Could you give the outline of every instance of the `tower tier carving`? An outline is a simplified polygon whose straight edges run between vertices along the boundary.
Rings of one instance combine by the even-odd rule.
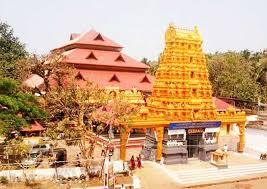
[[[160,61],[155,80],[151,97],[147,101],[147,107],[151,113],[166,115],[171,120],[209,120],[216,119],[216,112],[215,107],[212,101],[212,88],[208,78],[208,73],[205,56],[202,50],[202,39],[196,27],[192,30],[184,29],[177,29],[174,25],[170,25],[165,35],[165,48],[163,52],[160,56]]]

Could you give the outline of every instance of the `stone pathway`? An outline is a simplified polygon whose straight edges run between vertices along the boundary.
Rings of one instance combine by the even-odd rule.
[[[232,166],[228,168],[224,169],[219,169],[215,167],[211,168],[201,169],[196,169],[185,171],[177,171],[171,170],[167,168],[164,166],[158,165],[154,165],[159,167],[164,172],[168,175],[174,180],[178,183],[186,186],[200,184],[212,183],[225,180],[228,179],[233,179],[235,180],[241,177],[264,173],[267,173],[267,163],[262,163],[258,164],[252,164],[242,165]]]
[[[179,189],[181,188],[179,184],[170,178],[160,167],[154,165],[157,163],[153,162],[145,162],[144,164],[144,168],[135,170],[133,173],[135,175],[139,177],[141,182],[141,188],[144,189]]]
[[[138,169],[133,172],[140,178],[142,188],[146,189],[147,188],[163,189],[182,188],[202,184],[214,183],[218,182],[225,181],[237,180],[242,177],[255,177],[255,175],[263,174],[267,174],[267,162],[248,157],[242,154],[234,153],[230,153],[229,164],[229,169],[219,169],[213,166],[209,162],[205,162],[194,159],[190,159],[187,164],[163,165],[154,162],[146,161],[143,169]]]

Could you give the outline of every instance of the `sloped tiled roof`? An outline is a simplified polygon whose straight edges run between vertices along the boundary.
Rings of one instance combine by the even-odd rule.
[[[123,90],[131,89],[136,88],[137,90],[146,91],[150,91],[152,90],[152,86],[154,79],[155,78],[147,74],[138,72],[121,72],[117,71],[109,72],[111,71],[93,70],[79,70],[79,72],[86,81],[81,80],[79,81],[81,86],[85,84],[87,80],[95,83],[100,87],[106,88],[107,87],[118,87]],[[142,81],[145,76],[149,81],[142,82]],[[116,77],[116,79],[113,78]]]
[[[94,65],[99,66],[106,66],[125,67],[136,68],[147,69],[150,67],[126,55],[121,52],[113,51],[94,50],[88,49],[72,49],[72,50],[65,52],[65,57],[64,62],[70,63],[73,64]],[[94,57],[96,58],[88,58],[88,56]]]
[[[40,125],[37,121],[33,121],[35,122],[29,126],[31,127],[27,128],[24,128],[20,131],[27,132],[32,132],[43,131],[46,129]]]
[[[217,110],[225,110],[231,106],[232,105],[218,98],[214,97],[212,97],[213,103],[214,103]]]
[[[72,40],[78,37],[80,34],[76,33],[72,33],[70,37],[70,40]]]
[[[92,30],[89,31],[81,34],[74,33],[76,34],[71,34],[70,41],[67,42],[60,46],[58,49],[68,46],[76,44],[88,45],[103,46],[109,47],[122,48],[122,46],[117,43],[113,41],[107,37],[99,33],[92,29]],[[104,40],[101,40],[102,39]]]

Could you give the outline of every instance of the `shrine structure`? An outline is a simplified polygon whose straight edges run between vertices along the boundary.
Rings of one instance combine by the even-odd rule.
[[[229,145],[230,150],[234,150],[242,152],[244,148],[245,113],[231,107],[225,110],[216,110],[215,106],[212,100],[212,88],[208,77],[208,73],[205,56],[202,50],[202,38],[196,26],[193,30],[185,29],[177,29],[172,23],[168,28],[165,35],[165,47],[160,56],[160,61],[155,80],[153,84],[152,95],[147,98],[147,105],[141,107],[139,114],[132,118],[130,125],[125,125],[121,132],[120,158],[125,161],[126,155],[126,146],[130,131],[135,128],[141,128],[146,129],[146,142],[143,152],[146,159],[154,158],[160,161],[163,155],[165,163],[187,163],[187,158],[196,157],[205,161],[209,160],[211,152],[226,144]]]
[[[149,66],[129,56],[122,52],[123,47],[117,43],[100,33],[92,29],[92,30],[82,33],[74,33],[70,35],[70,40],[51,51],[58,51],[63,54],[63,62],[74,67],[77,71],[76,80],[77,84],[81,87],[85,85],[88,81],[93,82],[101,88],[112,88],[122,90],[129,90],[136,89],[144,94],[151,92],[154,77],[148,73]],[[37,75],[33,75],[25,81],[26,85],[32,88],[37,88],[41,91],[44,80]]]
[[[136,60],[127,55],[122,52],[123,47],[119,44],[110,39],[102,34],[92,29],[90,31],[79,34],[71,34],[70,40],[59,47],[55,50],[60,50],[64,52],[64,58],[63,62],[74,66],[77,70],[77,77],[80,81],[81,85],[89,81],[93,82],[99,86],[105,88],[116,87],[122,90],[131,90],[134,88],[144,93],[152,91],[151,90],[154,77],[147,73],[149,67],[143,63]]]

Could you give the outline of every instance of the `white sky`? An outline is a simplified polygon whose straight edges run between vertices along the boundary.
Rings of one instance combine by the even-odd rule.
[[[204,50],[208,52],[249,49],[255,51],[267,48],[267,0],[155,0],[67,0],[0,0],[0,21],[6,22],[14,28],[15,33],[26,46],[29,51],[40,54],[46,53],[60,44],[68,40],[70,33],[89,31],[92,27],[125,47],[123,51],[129,55],[138,59],[145,57],[152,59],[156,59],[163,48],[164,40],[164,33],[170,21],[181,27],[189,27],[198,26],[204,40]]]

